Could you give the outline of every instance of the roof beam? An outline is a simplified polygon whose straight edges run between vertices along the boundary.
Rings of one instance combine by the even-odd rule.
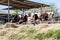
[[[42,7],[49,6],[49,5],[39,3],[30,1],[26,1],[16,0],[10,0],[10,6],[11,6],[15,8],[23,8],[27,9],[36,8],[40,8],[42,5]],[[0,4],[7,5],[8,7],[8,0],[0,0]]]
[[[12,3],[11,1],[10,6],[20,8],[32,8],[21,4],[20,4],[13,2]],[[9,4],[5,1],[0,1],[0,4],[5,5],[9,6],[7,5]],[[13,4],[14,4],[14,5],[13,6]],[[18,5],[19,5],[19,6],[18,7]]]

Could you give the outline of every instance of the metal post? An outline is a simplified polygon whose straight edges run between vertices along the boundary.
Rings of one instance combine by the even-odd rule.
[[[22,8],[23,16],[24,14],[24,9]]]
[[[34,24],[33,24],[35,27],[35,22],[36,22],[34,18]],[[35,14],[35,7],[34,9],[34,16]]]
[[[10,0],[8,0],[8,21],[9,23],[9,19],[10,9],[9,8]]]
[[[41,15],[42,13],[42,4],[41,6]]]
[[[35,7],[34,9],[34,15],[35,13]]]
[[[26,10],[25,8],[24,13],[26,16]]]

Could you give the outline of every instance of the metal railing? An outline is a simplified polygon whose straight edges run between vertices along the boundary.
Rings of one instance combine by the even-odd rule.
[[[60,21],[40,21],[40,23],[46,23],[51,24],[60,23]]]

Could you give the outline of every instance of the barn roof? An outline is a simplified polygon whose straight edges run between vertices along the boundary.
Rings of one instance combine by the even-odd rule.
[[[42,5],[42,7],[51,6],[49,5],[48,5],[40,3],[30,1],[22,0],[10,0],[10,5],[12,8],[16,8],[21,9],[22,8],[27,9],[36,8],[40,8]],[[0,0],[0,4],[8,6],[8,0]]]

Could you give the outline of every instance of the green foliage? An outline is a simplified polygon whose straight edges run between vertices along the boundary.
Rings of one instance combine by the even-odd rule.
[[[17,13],[21,10],[16,9],[15,8],[15,12]]]
[[[55,32],[57,39],[60,39],[60,29],[57,29]]]
[[[42,33],[38,33],[35,37],[36,38],[39,40],[43,40],[43,34]]]
[[[27,30],[27,38],[31,40],[32,38],[33,40],[37,32],[37,30],[33,28],[31,28]]]
[[[11,17],[13,17],[17,14],[15,13],[13,13],[12,12]]]
[[[28,30],[28,33],[36,33],[38,31],[36,29],[32,28]]]
[[[18,14],[18,12],[21,10],[16,9],[13,11],[15,12],[10,15],[13,17]]]
[[[52,30],[47,31],[45,34],[44,32],[44,36],[45,38],[49,38],[53,36],[54,35],[54,31]]]

